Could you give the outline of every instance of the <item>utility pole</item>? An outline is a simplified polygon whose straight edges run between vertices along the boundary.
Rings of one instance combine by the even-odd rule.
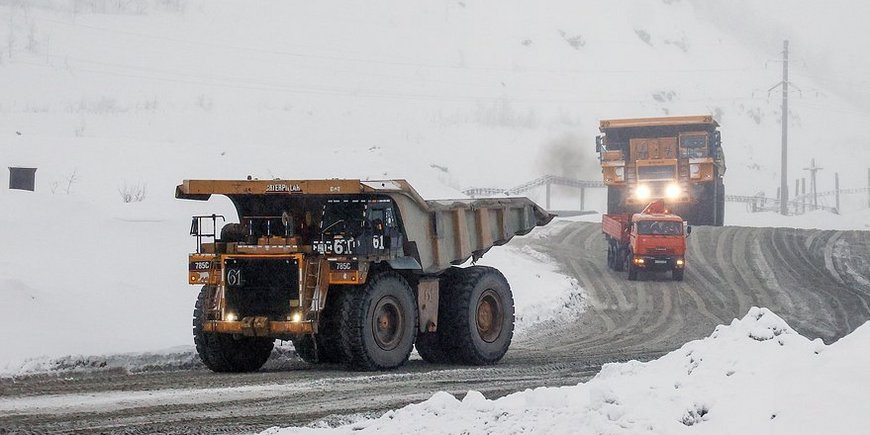
[[[789,196],[788,192],[787,169],[787,150],[788,128],[788,94],[789,90],[788,67],[788,53],[789,41],[784,39],[783,44],[782,60],[783,66],[783,78],[781,82],[776,84],[768,90],[768,94],[778,86],[782,86],[782,114],[781,121],[782,125],[781,164],[781,169],[780,202],[780,212],[783,216],[788,214],[788,200]]]
[[[801,178],[801,191],[800,193],[801,195],[802,213],[806,213],[806,178]]]
[[[782,194],[780,211],[782,215],[788,215],[788,208],[787,204],[788,200],[787,165],[787,150],[788,116],[788,47],[789,43],[787,39],[783,43],[783,70],[782,93],[782,140],[781,163],[781,184]]]
[[[800,191],[800,179],[796,179],[795,182],[795,188],[794,192],[795,194],[795,198],[796,198]],[[796,215],[800,214],[799,205],[798,201],[794,200],[794,214]]]
[[[810,172],[811,178],[811,191],[813,198],[813,210],[819,209],[818,208],[817,194],[816,173],[824,168],[817,167],[815,163],[815,159],[811,159],[811,166],[803,169]]]

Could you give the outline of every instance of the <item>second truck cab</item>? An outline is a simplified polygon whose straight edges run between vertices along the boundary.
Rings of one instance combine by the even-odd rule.
[[[685,270],[686,238],[691,231],[681,217],[670,212],[662,201],[657,201],[650,204],[640,213],[632,214],[605,214],[602,219],[604,234],[608,241],[608,267],[619,271],[627,269],[629,280],[635,280],[639,271],[671,271],[674,280],[681,281]]]

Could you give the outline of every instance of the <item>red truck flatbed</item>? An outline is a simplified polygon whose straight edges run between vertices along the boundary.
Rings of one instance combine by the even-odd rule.
[[[629,232],[630,226],[629,222],[630,218],[630,214],[604,214],[602,217],[602,230],[606,235],[623,243],[628,243],[629,239]]]

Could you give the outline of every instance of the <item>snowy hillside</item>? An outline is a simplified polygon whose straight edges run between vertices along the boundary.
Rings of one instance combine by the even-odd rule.
[[[746,38],[763,27],[767,7],[742,5],[730,8],[706,1],[550,2],[546,8],[529,2],[385,1],[371,3],[317,2],[148,1],[134,2],[49,0],[28,2],[0,1],[0,22],[9,23],[0,58],[1,151],[6,164],[39,166],[39,188],[44,191],[76,170],[82,181],[78,191],[90,196],[124,182],[149,184],[154,198],[182,177],[260,177],[409,176],[431,171],[455,187],[478,185],[512,186],[544,173],[597,178],[592,146],[599,118],[712,112],[722,123],[729,166],[728,187],[732,193],[776,192],[779,167],[779,98],[766,90],[781,79],[778,59],[782,38],[794,37],[792,75],[802,92],[792,98],[791,178],[800,175],[812,156],[825,168],[819,188],[831,189],[833,171],[840,171],[843,186],[864,187],[870,148],[862,127],[869,115],[859,101],[867,83],[847,65],[866,68],[866,58],[821,44],[817,36],[843,32],[842,13],[816,13],[833,9],[811,2],[789,6],[792,12],[754,40]],[[757,8],[760,15],[738,26],[733,18],[741,8]],[[135,148],[157,157],[139,162],[130,154]],[[833,64],[838,74],[817,80]],[[366,157],[372,151],[395,165]],[[841,90],[847,85],[856,91],[848,95]]]
[[[103,0],[0,0],[0,166],[38,167],[36,193],[7,191],[8,172],[0,174],[0,292],[10,303],[0,305],[0,326],[22,339],[0,350],[0,361],[44,354],[150,350],[187,343],[193,291],[186,283],[185,254],[194,246],[186,234],[191,213],[233,213],[226,199],[195,203],[174,200],[173,189],[183,178],[328,178],[332,177],[407,178],[428,198],[461,196],[460,189],[471,186],[512,186],[545,173],[597,179],[593,144],[599,118],[712,112],[722,123],[729,168],[726,182],[731,193],[775,195],[779,164],[779,102],[766,88],[780,80],[777,59],[781,38],[795,32],[795,77],[804,93],[793,100],[791,174],[797,174],[813,156],[824,168],[819,189],[830,189],[830,173],[839,170],[843,187],[864,187],[870,152],[864,129],[868,117],[859,97],[843,92],[844,86],[865,86],[852,74],[833,84],[818,78],[822,60],[846,69],[853,54],[832,50],[820,57],[820,42],[802,34],[804,21],[782,21],[761,44],[717,20],[732,16],[709,2],[668,1],[580,2],[460,1],[304,2],[300,1],[156,0],[125,2]],[[822,14],[817,27],[836,34],[840,15]],[[791,7],[810,17],[826,6],[808,2]],[[864,198],[850,198],[846,210],[862,207]],[[48,328],[49,320],[79,328]],[[139,196],[142,201],[124,202],[125,195]],[[146,323],[148,332],[130,333]]]

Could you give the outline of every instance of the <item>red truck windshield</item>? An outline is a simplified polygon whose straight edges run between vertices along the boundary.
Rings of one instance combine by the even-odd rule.
[[[646,220],[637,222],[637,230],[639,235],[681,235],[683,226],[681,222],[671,221],[662,221]]]

